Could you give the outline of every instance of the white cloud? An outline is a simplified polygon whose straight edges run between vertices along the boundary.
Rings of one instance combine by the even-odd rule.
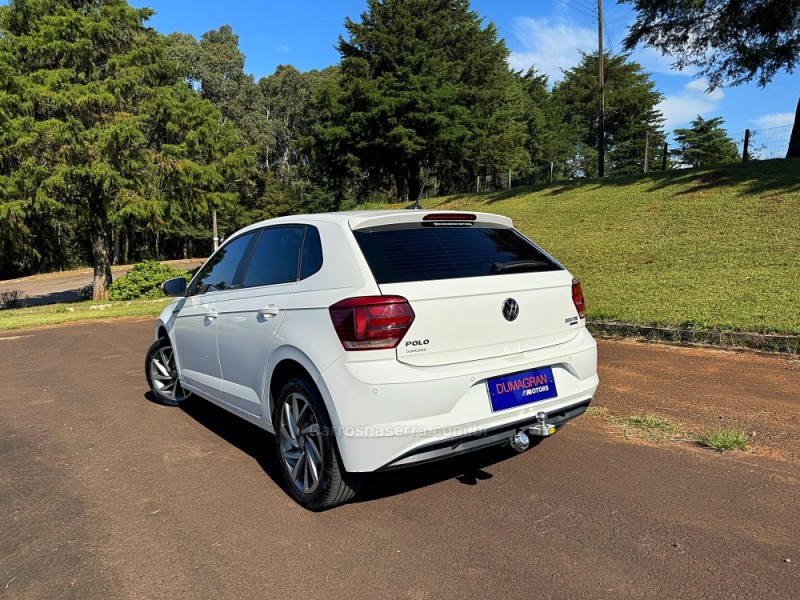
[[[547,75],[551,84],[562,78],[562,71],[577,65],[580,59],[580,51],[591,53],[596,43],[596,32],[589,28],[579,26],[562,19],[555,20],[547,19],[535,19],[527,17],[517,17],[514,22],[513,31],[514,37],[521,50],[512,50],[508,61],[511,68],[517,70],[527,70],[530,66]]]
[[[686,84],[685,89],[690,90],[696,91],[703,92],[707,89],[708,84],[708,80],[703,78],[699,78],[691,81]]]
[[[286,53],[290,52],[290,48],[287,46],[282,44],[276,47],[279,52]]]
[[[786,112],[782,113],[776,113],[763,115],[751,121],[761,128],[779,127],[793,124],[795,119],[795,114],[790,112]]]
[[[696,79],[687,83],[682,90],[676,94],[667,96],[658,106],[665,119],[664,128],[668,132],[680,126],[687,125],[699,115],[709,119],[714,116],[713,112],[717,110],[720,102],[724,97],[724,92],[719,88],[709,94],[705,93],[708,83],[705,79]]]
[[[581,51],[588,53],[597,52],[597,31],[592,27],[584,27],[562,18],[557,19],[522,17],[517,17],[512,28],[514,38],[509,45],[512,49],[508,62],[511,68],[518,70],[526,70],[533,66],[539,71],[546,74],[551,84],[562,79],[562,71],[578,65]],[[688,67],[682,70],[673,68],[673,58],[647,46],[639,46],[632,53],[630,59],[640,64],[645,72],[672,75],[692,76],[697,73],[696,67]],[[620,52],[619,45],[615,45],[614,51]]]
[[[702,78],[702,77],[693,80],[686,84],[685,89],[694,92],[705,93],[709,100],[716,101],[722,100],[724,97],[724,93],[721,89],[717,88],[709,92],[705,92],[708,88],[709,82],[707,78]]]

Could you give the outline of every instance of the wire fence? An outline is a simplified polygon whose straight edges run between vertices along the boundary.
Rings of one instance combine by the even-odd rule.
[[[736,142],[740,156],[744,157],[745,143],[747,139],[747,160],[763,160],[786,157],[792,125],[783,126],[760,129],[752,129],[728,135]]]
[[[472,190],[478,192],[506,189],[557,180],[577,179],[596,176],[596,155],[587,157],[573,157],[567,160],[545,163],[477,177]],[[613,168],[613,161],[607,162],[605,178],[636,173],[688,168],[692,166],[683,160],[674,141],[666,142],[642,139],[631,143],[636,147],[632,154],[641,151],[641,159],[630,161],[630,155],[624,168]],[[785,125],[771,128],[751,129],[727,135],[737,144],[739,162],[758,160],[781,159],[786,157],[793,125]]]

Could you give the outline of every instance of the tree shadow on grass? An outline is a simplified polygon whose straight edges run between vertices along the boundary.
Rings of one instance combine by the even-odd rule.
[[[531,185],[516,187],[510,189],[506,189],[476,193],[461,193],[450,196],[446,198],[448,203],[456,203],[463,200],[473,203],[477,200],[484,204],[489,205],[518,197],[536,193],[543,193],[549,195],[559,195],[571,189],[579,187],[593,181],[588,179],[573,179],[569,180],[559,180],[552,183],[544,182]]]
[[[800,192],[800,159],[773,159],[715,166],[651,172],[647,174],[639,174],[612,176],[601,179],[580,179],[562,180],[476,194],[457,194],[447,198],[448,204],[460,201],[477,202],[487,205],[535,193],[541,196],[558,196],[568,191],[582,188],[587,189],[609,187],[619,188],[644,183],[648,186],[646,192],[675,189],[675,196],[688,195],[713,188],[734,187],[740,196],[758,195],[772,192],[791,193]]]
[[[800,191],[800,159],[773,159],[768,160],[703,167],[657,171],[646,174],[627,175],[594,180],[584,180],[584,183],[594,183],[601,187],[609,186],[623,187],[636,183],[648,182],[650,192],[675,188],[684,188],[676,191],[676,195],[687,195],[708,189],[725,187],[736,188],[740,196],[756,195],[777,191],[788,193]]]

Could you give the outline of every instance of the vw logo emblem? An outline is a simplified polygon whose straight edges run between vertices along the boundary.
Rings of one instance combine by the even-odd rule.
[[[518,317],[519,311],[519,307],[517,302],[513,298],[509,298],[504,301],[502,309],[502,313],[506,320],[510,321],[514,321]]]

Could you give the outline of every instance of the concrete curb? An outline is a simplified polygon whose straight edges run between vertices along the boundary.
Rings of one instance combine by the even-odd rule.
[[[687,344],[704,344],[718,346],[726,348],[746,348],[770,352],[776,352],[796,355],[800,353],[800,336],[718,331],[707,331],[661,326],[645,326],[628,323],[616,322],[590,321],[586,324],[591,332],[608,337],[633,337],[656,341]]]

